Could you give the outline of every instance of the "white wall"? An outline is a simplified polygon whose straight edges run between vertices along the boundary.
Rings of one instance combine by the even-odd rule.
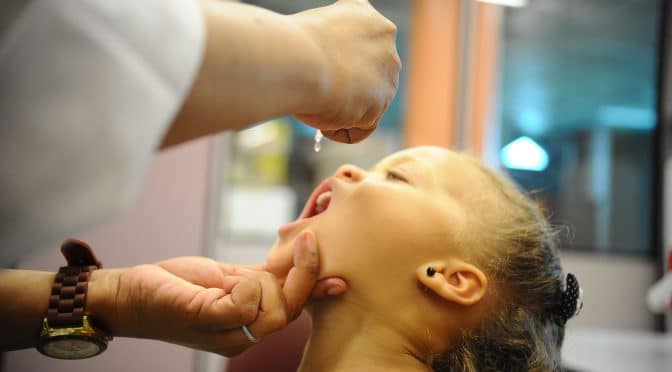
[[[611,328],[629,330],[649,331],[654,330],[655,322],[653,314],[649,312],[646,306],[646,293],[648,289],[655,280],[656,262],[652,259],[598,254],[574,253],[562,253],[563,268],[567,271],[575,273],[584,291],[584,305],[580,315],[567,323],[569,329],[576,328]]]
[[[672,337],[656,333],[654,316],[649,311],[646,305],[646,293],[655,277],[657,263],[653,260],[633,257],[620,257],[611,255],[570,253],[563,255],[563,263],[566,270],[576,274],[585,292],[584,307],[578,317],[569,320],[562,352],[565,365],[581,371],[599,371],[622,372],[636,371],[645,372],[656,372],[666,370],[672,360]]]
[[[167,258],[184,255],[200,255],[203,251],[211,140],[202,140],[160,153],[153,161],[146,175],[141,192],[132,207],[96,229],[77,237],[89,242],[94,248],[105,267],[120,267],[152,262]],[[95,358],[79,361],[64,361],[48,358],[31,349],[7,353],[3,371],[13,372],[40,371],[68,371],[131,372],[138,371],[185,372],[194,370],[196,352],[183,347],[155,341],[115,338],[110,344],[106,352]],[[25,268],[54,271],[65,262],[59,251],[60,242],[54,242],[53,246],[24,261],[21,266]]]

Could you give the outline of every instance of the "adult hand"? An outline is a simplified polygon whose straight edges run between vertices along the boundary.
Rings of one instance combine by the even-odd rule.
[[[305,109],[295,115],[298,119],[322,131],[325,136],[333,140],[346,143],[356,143],[366,138],[374,131],[396,92],[401,64],[395,45],[397,27],[375,10],[367,0],[341,0],[329,6],[309,10],[292,15],[296,22],[306,33],[321,51],[326,69],[324,88],[321,93],[311,98]]]
[[[294,255],[294,265],[283,282],[277,279],[274,275],[264,271],[262,265],[238,266],[221,263],[202,257],[185,257],[172,259],[151,265],[142,265],[120,272],[116,294],[115,315],[102,317],[114,335],[158,339],[228,356],[236,355],[252,345],[241,331],[240,325],[247,325],[255,337],[260,338],[283,328],[299,315],[315,284],[319,270],[319,264],[316,243],[311,234],[297,240]],[[91,298],[91,314],[105,313],[104,309],[96,299]]]
[[[401,64],[395,45],[396,26],[380,14],[366,0],[340,0],[329,6],[309,10],[291,15],[280,14],[244,3],[202,0],[201,4],[207,31],[207,40],[202,63],[190,92],[163,140],[162,147],[167,147],[207,135],[228,130],[238,130],[275,117],[291,115],[322,131],[327,137],[339,142],[352,143],[361,141],[374,131],[396,92]]]
[[[282,281],[289,278],[295,265],[296,247],[293,251],[288,249],[282,249],[275,243],[268,253],[266,261],[262,269],[273,274]],[[347,292],[348,286],[344,279],[337,277],[326,277],[318,280],[312,292],[311,297],[312,300],[319,300],[331,296],[337,296]],[[296,237],[295,247],[305,244],[300,241],[307,238],[311,243],[315,241],[314,233],[310,231],[305,231]]]

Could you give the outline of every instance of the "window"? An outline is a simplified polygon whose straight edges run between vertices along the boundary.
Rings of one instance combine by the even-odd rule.
[[[657,66],[661,0],[532,0],[524,7],[506,9],[504,20],[500,97],[500,159],[513,178],[528,189],[535,191],[547,205],[554,223],[571,226],[567,246],[577,249],[644,254],[654,253],[653,241],[654,131],[657,120],[656,114]]]

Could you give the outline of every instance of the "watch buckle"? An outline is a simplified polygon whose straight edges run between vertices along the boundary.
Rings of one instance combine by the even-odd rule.
[[[114,338],[105,332],[94,326],[87,315],[83,315],[82,320],[82,325],[59,327],[52,327],[50,326],[46,317],[43,318],[41,338],[48,338],[73,335],[97,338],[105,341],[106,342],[111,340]]]

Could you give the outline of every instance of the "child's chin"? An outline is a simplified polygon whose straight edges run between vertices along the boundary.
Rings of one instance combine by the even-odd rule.
[[[285,277],[293,265],[293,251],[291,242],[284,241],[283,239],[277,239],[269,251],[266,257],[266,262],[267,268],[270,272],[279,277]]]

